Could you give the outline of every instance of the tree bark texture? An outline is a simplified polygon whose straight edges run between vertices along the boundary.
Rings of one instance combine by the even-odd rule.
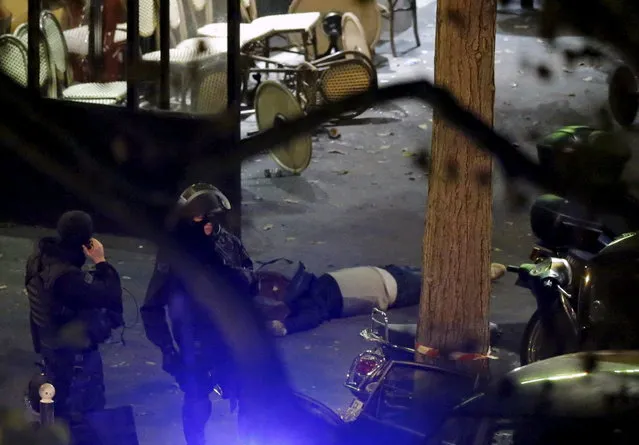
[[[418,334],[418,344],[443,351],[487,353],[489,344],[488,316],[491,285],[490,270],[492,220],[491,155],[481,151],[468,139],[434,113],[425,231],[423,241],[423,283]],[[494,102],[494,73],[496,18],[496,0],[438,0],[436,21],[435,83],[446,88],[466,107],[492,126]],[[417,360],[426,361],[424,356],[418,353]]]

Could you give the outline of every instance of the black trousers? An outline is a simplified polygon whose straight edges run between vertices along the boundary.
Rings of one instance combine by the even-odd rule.
[[[212,413],[212,404],[209,397],[215,386],[211,368],[209,368],[203,364],[196,364],[198,365],[185,367],[182,374],[178,380],[179,385],[184,393],[182,411],[183,429],[186,442],[189,445],[205,445],[205,426]]]
[[[412,267],[389,265],[382,267],[393,276],[397,284],[397,295],[395,303],[391,306],[394,308],[406,307],[419,304],[422,284],[422,278],[421,269]]]
[[[177,379],[179,385],[184,394],[182,410],[183,430],[187,445],[202,445],[206,444],[205,435],[205,428],[213,410],[210,396],[217,384],[222,389],[224,398],[238,398],[237,382],[232,377],[233,367],[230,356],[223,347],[210,350],[201,346],[200,342],[195,342],[194,347],[183,349],[184,367]],[[193,355],[188,353],[193,350]]]
[[[56,391],[54,399],[56,417],[67,422],[71,431],[73,445],[80,445],[96,443],[96,439],[92,430],[88,425],[85,419],[85,414],[104,410],[106,401],[102,358],[99,349],[77,352],[66,350],[43,350],[42,355],[45,367],[45,374],[52,382]]]

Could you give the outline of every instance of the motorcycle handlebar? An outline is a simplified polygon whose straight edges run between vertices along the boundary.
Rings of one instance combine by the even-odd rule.
[[[522,264],[519,266],[508,266],[507,270],[518,274],[516,285],[531,289],[537,285],[533,283],[539,283],[545,288],[553,288],[557,285],[569,284],[571,280],[569,266],[564,259],[556,258],[550,258],[546,261],[532,264]]]
[[[518,277],[515,285],[526,288],[530,288],[531,284],[530,280],[531,278],[531,271],[535,268],[535,264],[524,263],[519,266],[510,265],[506,267],[508,272],[517,273]]]

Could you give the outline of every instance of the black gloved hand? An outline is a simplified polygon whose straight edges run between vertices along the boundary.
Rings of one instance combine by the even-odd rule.
[[[214,379],[217,383],[214,390],[223,398],[221,399],[229,400],[229,407],[231,413],[235,412],[238,407],[239,401],[239,389],[238,382],[234,374],[227,368],[218,368],[214,375]]]
[[[162,351],[163,355],[162,362],[162,369],[173,377],[177,378],[180,374],[182,370],[183,364],[181,356],[178,351],[174,348],[168,348]]]

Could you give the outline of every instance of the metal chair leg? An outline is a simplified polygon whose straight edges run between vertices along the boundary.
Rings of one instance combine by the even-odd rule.
[[[421,45],[418,28],[417,11],[416,0],[411,0],[411,9],[413,21],[413,26],[415,39],[416,43],[416,47],[420,47]]]
[[[394,31],[394,11],[395,3],[397,3],[392,0],[388,0],[389,10],[389,16],[390,30],[389,28],[390,38],[391,48],[393,57],[397,57],[397,55],[395,43],[394,38],[395,38]]]

